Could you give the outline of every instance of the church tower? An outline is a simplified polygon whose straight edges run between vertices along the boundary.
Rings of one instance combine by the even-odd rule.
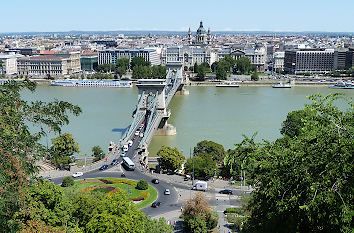
[[[188,34],[188,43],[191,44],[192,44],[192,33],[190,28],[189,27]]]
[[[196,44],[199,45],[206,45],[207,43],[207,36],[206,31],[203,26],[203,22],[201,20],[200,25],[200,26],[197,31],[196,40]]]
[[[209,27],[207,35],[207,43],[208,45],[211,44],[211,32]]]

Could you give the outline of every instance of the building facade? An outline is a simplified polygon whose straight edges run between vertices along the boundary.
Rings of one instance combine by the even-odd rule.
[[[299,73],[307,72],[318,73],[324,73],[332,71],[336,69],[335,53],[334,49],[306,49],[304,50],[289,50],[285,51],[284,64],[284,70],[288,73],[294,74]]]
[[[145,61],[150,62],[152,66],[153,65],[158,65],[162,64],[160,58],[155,49],[108,49],[104,50],[100,50],[98,56],[98,64],[116,64],[118,59],[124,58],[128,58],[130,61],[135,57],[143,57]]]
[[[26,57],[18,59],[18,74],[21,75],[25,75],[48,76],[57,76],[66,75],[68,74],[67,63],[67,59],[66,59],[62,57],[51,55],[40,55],[38,56]]]
[[[17,65],[17,59],[24,56],[11,52],[11,53],[5,54],[0,54],[0,60],[2,63],[2,67],[0,71],[0,74],[5,74],[10,75],[17,74],[18,70]]]
[[[98,64],[98,55],[90,55],[86,56],[82,56],[80,60],[81,62],[81,70],[86,71],[93,71],[97,68]]]
[[[190,67],[194,65],[196,63],[199,65],[204,62],[208,63],[210,65],[216,61],[217,61],[217,52],[208,47],[199,47],[179,46],[175,46],[177,47],[172,47],[166,48],[162,51],[161,64],[164,65],[171,61],[177,61],[182,62],[183,66],[186,67]]]

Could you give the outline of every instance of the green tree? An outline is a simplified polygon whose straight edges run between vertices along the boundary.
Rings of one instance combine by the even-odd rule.
[[[196,155],[198,156],[192,156],[194,157],[188,159],[185,166],[186,172],[190,174],[194,171],[194,176],[198,178],[207,180],[212,177],[213,177],[217,169],[216,162],[212,159],[211,155],[207,154],[200,153]]]
[[[10,81],[0,87],[0,179],[0,232],[13,232],[17,231],[19,226],[14,220],[14,213],[19,210],[21,201],[26,187],[38,170],[34,163],[40,158],[46,157],[47,153],[43,145],[39,143],[40,139],[50,130],[54,132],[60,132],[60,127],[69,122],[68,113],[72,113],[77,116],[81,111],[79,107],[66,102],[56,100],[56,101],[47,103],[39,101],[32,102],[31,104],[21,99],[20,91],[27,89],[33,92],[36,87],[35,83],[26,80],[21,82]],[[38,126],[39,131],[31,133],[28,128],[28,122]]]
[[[222,162],[226,154],[226,153],[223,146],[222,145],[212,141],[205,140],[198,142],[197,145],[196,145],[193,150],[193,155],[203,154],[207,154],[211,156],[213,160],[219,162],[217,163]]]
[[[72,156],[74,153],[79,152],[79,148],[78,143],[74,141],[74,139],[71,134],[65,133],[63,134],[62,134],[56,138],[52,139],[52,147],[50,148],[51,152],[51,162],[57,167],[61,169],[65,168],[66,167],[72,162],[70,156]]]
[[[257,72],[253,72],[255,73],[252,73],[251,78],[252,81],[258,81],[259,80],[259,76]]]
[[[228,168],[230,174],[235,178],[242,176],[242,177],[245,175],[241,174],[241,169],[246,175],[246,180],[248,184],[255,184],[254,175],[255,171],[258,165],[258,161],[262,159],[262,156],[259,156],[258,152],[260,145],[255,142],[256,133],[250,138],[245,135],[243,135],[244,138],[241,143],[235,144],[235,149],[228,151],[224,159],[224,167]]]
[[[243,232],[351,232],[353,228],[352,214],[354,210],[353,193],[354,181],[352,177],[354,166],[353,160],[354,152],[354,110],[352,102],[348,102],[349,109],[342,111],[332,103],[339,99],[339,95],[330,95],[326,97],[315,95],[310,97],[313,102],[304,108],[305,112],[313,112],[315,116],[305,117],[302,128],[295,137],[285,136],[271,143],[266,143],[261,149],[259,153],[266,157],[259,163],[255,174],[257,181],[257,192],[252,192],[248,207],[251,216],[247,220]]]
[[[130,64],[132,71],[134,67],[139,66],[150,66],[150,62],[146,61],[145,60],[143,57],[136,57],[132,58],[132,59]]]
[[[159,163],[162,169],[173,172],[177,170],[181,169],[182,163],[184,162],[185,158],[181,152],[179,152],[177,148],[173,148],[165,146],[162,146],[158,152],[157,151],[157,155],[159,158]]]
[[[40,180],[28,186],[25,190],[23,203],[21,201],[21,207],[15,215],[15,220],[25,226],[28,220],[39,220],[44,222],[48,226],[55,227],[63,231],[67,230],[71,228],[75,228],[75,224],[74,219],[70,218],[74,209],[72,204],[67,196],[65,196],[60,186],[57,186],[53,183],[46,180]]]
[[[140,179],[138,183],[137,181],[136,188],[136,189],[143,190],[147,190],[148,188],[148,184],[146,180],[142,179],[141,181]]]
[[[256,71],[256,67],[253,65],[251,63],[250,59],[247,57],[240,57],[240,58],[236,60],[236,71],[241,74],[248,74],[253,71],[255,72]]]
[[[204,81],[206,73],[205,70],[206,69],[202,66],[200,66],[199,65],[197,74],[198,80],[203,81]]]
[[[121,67],[126,71],[129,69],[130,63],[129,59],[127,58],[121,58],[117,60],[117,65],[115,66],[120,67]]]
[[[194,73],[198,73],[198,69],[199,67],[196,61],[193,67],[193,71]]]
[[[166,223],[166,219],[164,218],[160,218],[159,220],[155,220],[150,218],[147,218],[146,230],[147,228],[148,230],[148,232],[155,233],[172,233],[173,231],[173,226],[171,225],[167,225]]]
[[[218,63],[216,66],[215,71],[216,75],[216,79],[221,80],[226,80],[227,76],[226,68],[223,63]]]
[[[74,185],[74,181],[73,177],[65,177],[63,180],[62,184],[60,185],[63,187],[69,187]]]
[[[105,153],[104,152],[100,146],[94,146],[92,149],[92,151],[94,159],[93,161],[95,162],[100,160],[104,158],[105,157]]]
[[[305,124],[308,118],[315,117],[316,115],[314,111],[311,111],[307,109],[303,109],[301,110],[293,111],[289,113],[288,114],[286,120],[282,122],[282,127],[280,131],[281,135],[286,135],[290,137],[294,137],[299,135],[304,127]]]

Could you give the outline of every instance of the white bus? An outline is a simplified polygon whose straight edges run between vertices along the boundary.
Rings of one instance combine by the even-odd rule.
[[[131,171],[135,170],[135,166],[132,160],[128,157],[123,157],[122,160],[123,158],[123,162],[122,164],[126,170],[130,170]]]

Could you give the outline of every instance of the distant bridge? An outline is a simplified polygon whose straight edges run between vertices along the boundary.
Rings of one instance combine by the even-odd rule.
[[[158,129],[164,129],[169,118],[171,114],[170,110],[167,110],[168,105],[177,91],[182,91],[185,81],[182,74],[182,66],[181,62],[170,62],[166,65],[167,71],[166,79],[147,79],[139,80],[136,85],[138,88],[138,104],[133,113],[133,120],[127,131],[123,136],[120,142],[120,148],[129,141],[133,139],[135,133],[144,121],[143,137],[136,136],[135,141],[138,141],[137,149],[143,152],[147,152],[147,149],[154,135]]]

